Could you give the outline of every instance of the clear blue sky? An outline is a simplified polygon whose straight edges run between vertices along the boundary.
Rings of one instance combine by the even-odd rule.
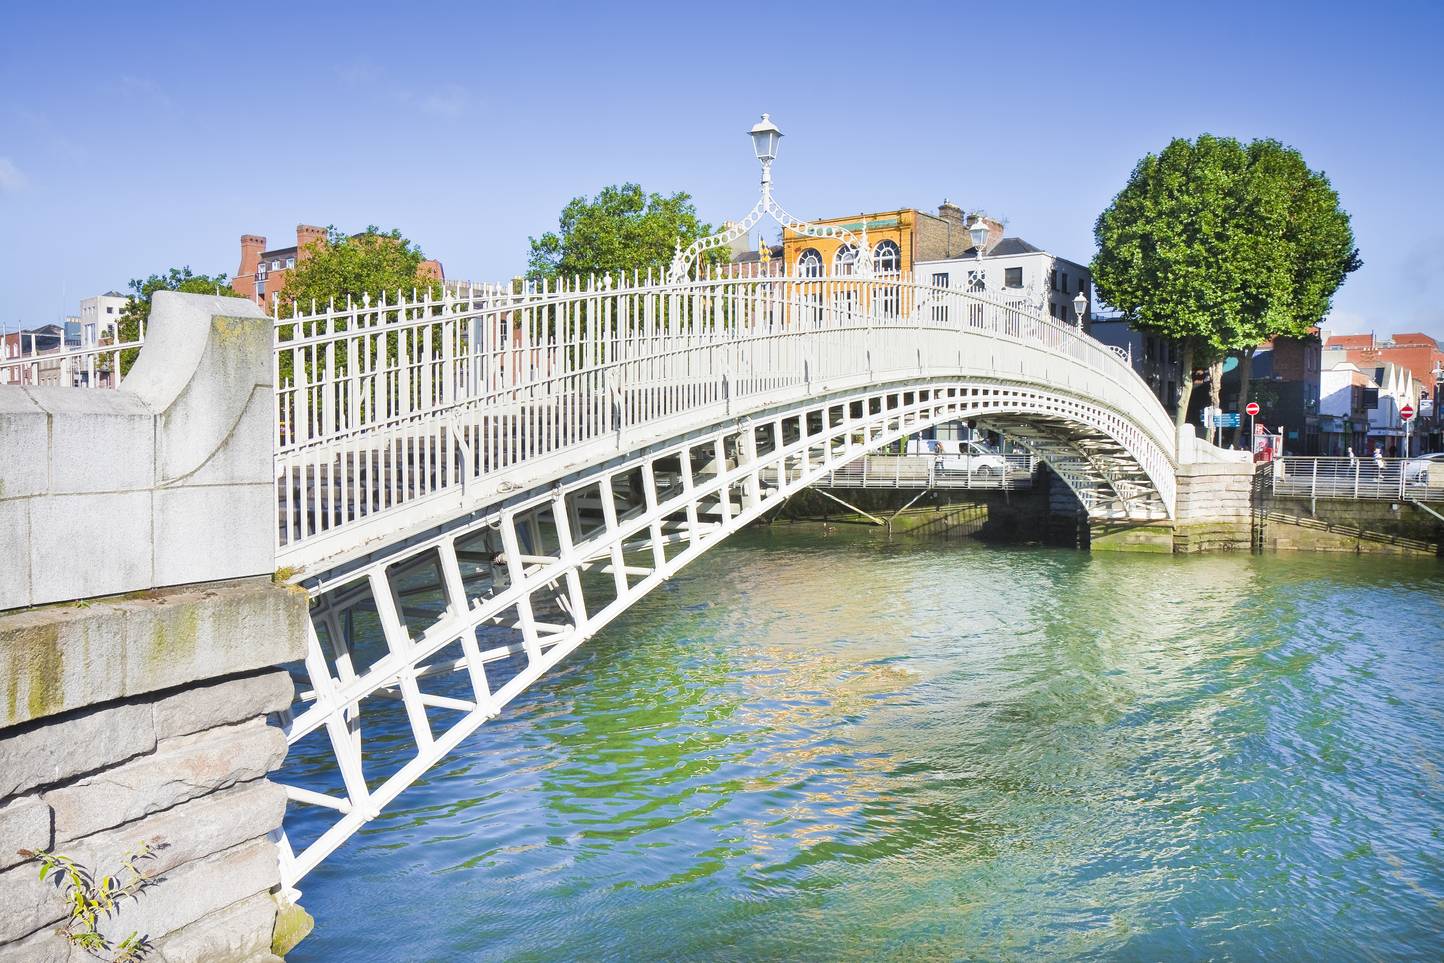
[[[550,229],[567,198],[628,179],[656,191],[688,190],[713,223],[746,211],[755,196],[756,167],[744,132],[765,109],[786,132],[776,172],[779,198],[800,217],[956,203],[1005,216],[1011,232],[1074,260],[1092,256],[1091,225],[1142,154],[1197,132],[1282,139],[1331,177],[1353,219],[1365,266],[1337,294],[1334,323],[1347,329],[1444,331],[1444,124],[1444,3],[1027,4],[758,3],[586,4],[365,4],[210,5],[29,3],[10,7],[0,39],[0,322],[42,323],[77,311],[79,299],[176,264],[209,273],[237,270],[239,234],[255,232],[285,244],[298,223],[398,227],[459,278],[504,279],[523,269],[528,237]]]

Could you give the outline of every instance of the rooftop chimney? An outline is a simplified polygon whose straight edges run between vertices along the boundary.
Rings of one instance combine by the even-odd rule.
[[[303,260],[308,257],[311,252],[307,249],[314,245],[326,243],[327,228],[302,224],[296,227],[296,235],[297,257],[298,261]]]

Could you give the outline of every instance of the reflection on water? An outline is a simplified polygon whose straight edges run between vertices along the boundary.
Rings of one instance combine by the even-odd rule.
[[[1444,927],[1444,565],[1310,556],[1166,558],[981,547],[782,528],[736,535],[637,606],[500,717],[303,882],[304,902],[319,924],[290,960],[633,959],[1365,958],[1436,957]],[[401,715],[367,725],[406,733]]]

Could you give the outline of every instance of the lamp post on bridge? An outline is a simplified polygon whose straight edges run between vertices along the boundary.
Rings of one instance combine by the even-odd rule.
[[[1076,318],[1076,326],[1081,330],[1084,318],[1084,314],[1088,306],[1088,301],[1084,293],[1080,290],[1072,303],[1075,310]]]
[[[764,112],[760,121],[752,127],[749,133],[752,139],[755,153],[762,167],[761,186],[764,196],[770,195],[771,183],[771,166],[776,157],[782,132],[770,120],[770,116]]]
[[[761,165],[760,194],[758,201],[747,215],[721,232],[697,239],[684,249],[679,238],[668,276],[670,283],[684,283],[701,255],[746,236],[765,216],[771,218],[786,231],[802,236],[839,240],[856,252],[849,274],[856,277],[871,278],[873,274],[873,253],[868,245],[865,224],[860,238],[841,226],[812,224],[793,217],[773,198],[771,167],[777,155],[782,132],[771,120],[769,115],[764,113],[760,121],[749,130],[755,156]]]

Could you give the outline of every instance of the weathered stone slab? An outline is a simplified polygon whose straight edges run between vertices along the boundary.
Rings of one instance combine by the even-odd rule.
[[[144,890],[136,900],[125,904],[119,913],[98,928],[113,939],[137,932],[147,935],[153,942],[254,895],[268,895],[270,889],[279,884],[279,867],[274,844],[265,838],[259,838],[198,861],[187,863],[167,873]],[[252,918],[261,927],[254,945],[266,947],[274,915],[274,903],[269,918]]]
[[[156,747],[152,707],[147,704],[119,704],[79,714],[59,725],[32,727],[21,730],[0,730],[0,799],[42,786],[50,785],[84,773],[94,772],[152,750]],[[0,657],[11,664],[18,653],[4,651],[11,640],[0,634]],[[8,686],[0,686],[0,691],[13,692]],[[43,639],[34,643],[44,645]]]
[[[54,810],[55,835],[59,844],[125,823],[235,784],[260,779],[280,764],[287,750],[282,732],[258,720],[161,741],[155,753],[46,793],[42,797]]]
[[[270,937],[277,912],[276,903],[270,893],[258,893],[155,941],[156,957],[166,963],[279,963],[281,958],[272,954]]]
[[[261,779],[95,835],[57,845],[54,850],[94,872],[118,872],[123,858],[147,842],[153,846],[155,855],[139,864],[148,877],[157,879],[180,867],[269,834],[280,824],[285,804],[285,789]],[[28,862],[0,874],[0,904],[7,908],[0,916],[0,942],[19,937],[64,918],[62,895],[51,880],[39,881],[37,864]]]
[[[287,708],[292,703],[294,688],[289,672],[277,670],[195,686],[164,697],[155,703],[155,728],[158,739],[189,734],[222,725],[240,722]]]
[[[24,497],[44,492],[48,483],[48,466],[44,458],[34,456],[47,450],[49,416],[30,396],[26,390],[15,386],[0,386],[0,457],[4,458],[5,469],[0,478],[0,500]]]
[[[29,935],[14,942],[0,942],[0,963],[84,963],[95,959],[73,948],[63,936],[55,932],[54,925],[47,925]]]
[[[15,799],[0,808],[0,871],[24,862],[25,858],[18,855],[18,850],[49,850],[53,839],[53,821],[51,808],[36,796]],[[0,891],[0,904],[3,904],[4,894]]]
[[[64,604],[0,615],[0,728],[90,705],[295,661],[304,657],[306,602],[304,594],[261,577],[151,592],[143,596],[98,600],[87,605]],[[4,774],[0,772],[0,799],[6,794]]]
[[[42,602],[57,598],[86,598],[124,592],[149,579],[151,571],[151,552],[143,547],[152,544],[151,493],[147,490],[76,495],[51,494],[30,499],[30,535],[29,558],[31,602]],[[78,546],[83,546],[83,556],[106,560],[104,564],[76,564]]]

